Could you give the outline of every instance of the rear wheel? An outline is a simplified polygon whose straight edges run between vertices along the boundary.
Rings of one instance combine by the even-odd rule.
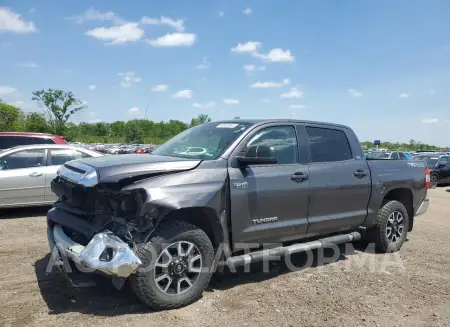
[[[198,299],[209,283],[211,277],[214,258],[214,250],[210,240],[204,231],[193,225],[179,221],[165,222],[155,233],[147,244],[138,246],[137,252],[143,263],[134,275],[130,276],[130,283],[134,291],[143,302],[154,309],[171,309],[184,306]]]
[[[435,188],[439,185],[438,184],[439,178],[437,174],[432,174],[430,177],[430,187],[434,189]]]
[[[409,219],[408,212],[404,205],[397,201],[393,200],[384,202],[378,213],[375,226],[368,230],[368,235],[370,240],[375,243],[376,249],[384,253],[398,251],[402,246],[406,238],[409,226]]]

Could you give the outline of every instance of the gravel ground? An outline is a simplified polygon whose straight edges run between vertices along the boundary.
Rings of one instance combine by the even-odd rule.
[[[70,288],[57,273],[45,274],[48,257],[48,249],[45,227],[45,208],[2,211],[0,218],[0,326],[206,326],[401,326],[450,326],[450,257],[446,251],[450,246],[450,193],[442,187],[429,192],[431,206],[428,213],[417,218],[414,231],[408,235],[408,240],[400,252],[390,256],[364,251],[365,245],[355,244],[356,251],[348,251],[333,262],[325,265],[316,265],[293,272],[282,263],[270,265],[270,272],[264,273],[262,265],[253,265],[249,274],[242,270],[237,273],[226,272],[216,275],[201,300],[185,308],[163,312],[151,312],[137,301],[127,288],[117,292],[111,286],[77,289]],[[305,255],[298,255],[292,260],[297,266],[305,261]],[[321,253],[315,253],[317,259]]]

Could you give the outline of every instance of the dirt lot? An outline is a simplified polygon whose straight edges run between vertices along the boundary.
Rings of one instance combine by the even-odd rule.
[[[45,274],[48,255],[44,216],[47,208],[5,211],[0,213],[0,326],[239,326],[450,326],[450,257],[447,252],[450,247],[450,194],[443,187],[429,192],[432,203],[428,214],[418,217],[415,227],[401,251],[395,256],[386,256],[363,251],[366,245],[355,245],[356,251],[347,253],[334,262],[292,272],[282,263],[272,265],[269,273],[262,273],[263,265],[251,266],[251,274],[245,272],[217,274],[201,300],[185,308],[164,312],[151,312],[137,301],[128,290],[116,291],[110,287],[75,289],[69,287],[57,273]],[[292,260],[298,265],[304,258],[300,255]]]

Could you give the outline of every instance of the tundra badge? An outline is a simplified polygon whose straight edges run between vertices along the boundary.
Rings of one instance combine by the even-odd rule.
[[[278,220],[278,217],[266,217],[268,218],[264,218],[254,219],[252,220],[254,224],[261,224],[265,223],[274,222]]]

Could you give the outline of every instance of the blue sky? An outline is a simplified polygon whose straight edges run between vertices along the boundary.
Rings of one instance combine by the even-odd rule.
[[[450,145],[450,18],[450,2],[445,0],[414,1],[400,0],[357,1],[353,0],[233,0],[71,1],[3,0],[0,5],[0,98],[27,111],[39,110],[31,100],[31,91],[42,88],[58,88],[71,91],[89,106],[75,117],[74,121],[110,121],[146,117],[155,121],[173,119],[185,121],[201,113],[206,113],[216,120],[239,116],[243,118],[293,118],[343,123],[352,126],[362,140],[403,141],[413,139],[440,145]]]

